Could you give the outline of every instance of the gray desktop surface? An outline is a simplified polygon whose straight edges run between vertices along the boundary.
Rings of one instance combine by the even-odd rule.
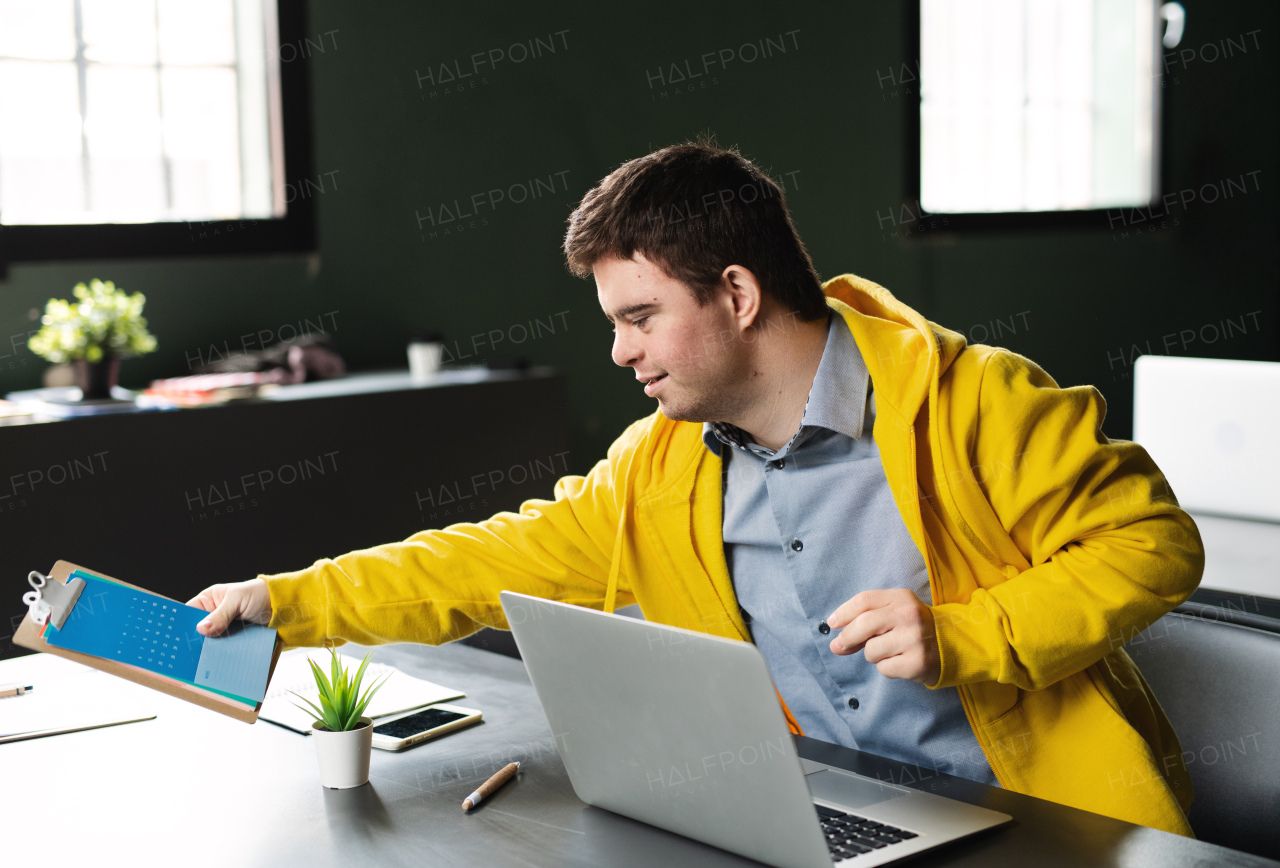
[[[483,710],[485,723],[398,754],[373,751],[370,785],[340,792],[321,788],[311,739],[261,721],[252,727],[148,690],[159,717],[152,721],[0,745],[5,781],[0,806],[5,834],[5,861],[15,865],[103,865],[378,866],[719,866],[758,864],[581,803],[574,795],[545,718],[520,660],[456,644],[442,647],[391,646],[375,649],[375,657],[407,672],[467,691],[458,704]],[[1273,865],[1277,863],[952,777],[928,773],[874,756],[801,737],[800,755],[1010,813],[1014,823],[910,860],[911,866],[1140,866]],[[461,801],[484,780],[512,759],[522,761],[522,774],[469,816],[460,811]]]

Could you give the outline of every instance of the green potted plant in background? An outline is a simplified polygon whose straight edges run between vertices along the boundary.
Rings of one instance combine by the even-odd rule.
[[[389,676],[367,687],[362,696],[360,689],[370,657],[367,653],[353,679],[343,666],[336,648],[331,648],[331,664],[329,677],[313,660],[309,660],[319,695],[319,705],[295,693],[309,708],[298,707],[317,716],[312,728],[323,787],[338,789],[358,787],[368,782],[373,730],[372,719],[362,715],[372,697]]]
[[[127,294],[112,283],[94,279],[87,286],[82,282],[74,287],[75,302],[52,298],[47,303],[40,331],[29,340],[29,348],[38,355],[57,364],[72,362],[83,400],[102,400],[111,398],[111,389],[117,382],[120,359],[154,351],[157,341],[148,331],[142,312],[146,299],[142,293]]]

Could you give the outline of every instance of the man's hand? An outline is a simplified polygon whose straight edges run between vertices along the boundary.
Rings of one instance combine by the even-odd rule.
[[[234,619],[238,618],[252,623],[264,625],[269,624],[272,614],[269,590],[265,581],[260,578],[237,583],[212,585],[186,604],[212,613],[197,624],[197,631],[208,637],[214,637],[222,634]]]
[[[848,655],[863,649],[867,661],[876,665],[879,672],[886,677],[913,680],[929,686],[937,683],[940,676],[940,660],[932,611],[913,592],[904,589],[866,591],[858,594],[842,605],[827,619],[828,626],[840,632],[830,641],[830,648],[836,655]]]

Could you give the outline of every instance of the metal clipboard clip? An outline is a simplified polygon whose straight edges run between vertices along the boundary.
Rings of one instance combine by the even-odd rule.
[[[65,585],[37,571],[31,571],[27,580],[34,590],[26,592],[21,599],[27,605],[34,622],[42,626],[51,621],[55,628],[61,630],[68,616],[87,584],[81,577],[70,577]]]

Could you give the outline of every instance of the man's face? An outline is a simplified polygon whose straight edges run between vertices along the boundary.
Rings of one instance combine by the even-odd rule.
[[[738,339],[730,293],[718,293],[710,303],[700,307],[688,286],[669,276],[657,265],[637,254],[631,261],[614,258],[596,263],[594,270],[600,304],[615,328],[612,358],[617,365],[633,368],[647,395],[657,399],[664,415],[675,421],[717,421],[734,418],[740,409],[742,387],[750,367],[745,343]]]

